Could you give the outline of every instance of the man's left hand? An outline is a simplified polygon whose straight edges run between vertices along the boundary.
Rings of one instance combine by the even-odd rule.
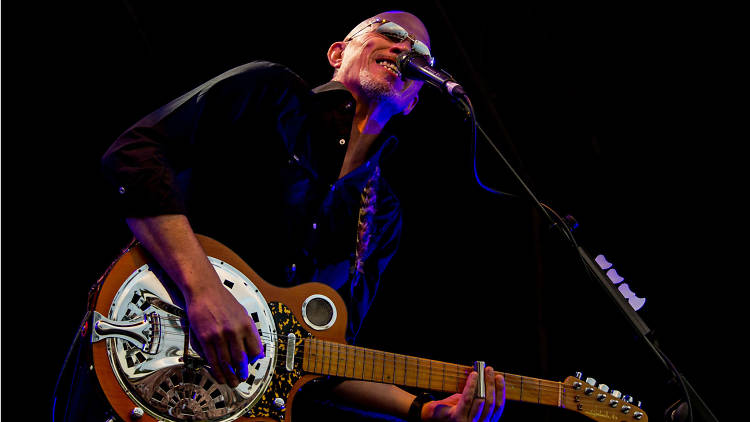
[[[431,421],[441,421],[460,422],[471,421],[494,422],[499,420],[505,404],[505,383],[502,375],[494,373],[493,367],[485,367],[486,399],[479,399],[474,396],[478,380],[478,372],[471,372],[462,393],[453,395],[442,400],[425,403],[422,412],[422,420]]]

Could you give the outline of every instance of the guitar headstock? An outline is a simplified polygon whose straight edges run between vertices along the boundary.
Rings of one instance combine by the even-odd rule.
[[[648,416],[640,407],[640,402],[634,403],[630,396],[623,396],[618,390],[610,390],[608,386],[604,384],[596,385],[596,381],[589,377],[585,381],[577,378],[581,377],[580,372],[577,377],[571,376],[566,378],[564,382],[564,392],[562,401],[565,408],[582,414],[594,420],[604,422],[648,422]]]

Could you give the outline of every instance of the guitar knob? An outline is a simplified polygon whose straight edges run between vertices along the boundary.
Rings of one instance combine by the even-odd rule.
[[[598,388],[604,392],[607,393],[609,391],[609,387],[605,384],[600,384]]]
[[[618,399],[620,399],[622,395],[622,393],[621,392],[617,390],[613,390],[611,393],[611,395]]]
[[[595,379],[591,377],[587,377],[585,381],[587,383],[593,386],[597,385],[596,384],[596,380]]]

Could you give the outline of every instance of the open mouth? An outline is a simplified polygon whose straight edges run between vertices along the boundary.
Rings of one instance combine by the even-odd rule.
[[[399,78],[401,77],[401,73],[398,68],[398,67],[395,62],[389,59],[379,59],[375,62],[380,65],[395,76]]]

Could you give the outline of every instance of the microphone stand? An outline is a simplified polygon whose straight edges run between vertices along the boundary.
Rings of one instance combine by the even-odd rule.
[[[578,245],[570,229],[564,219],[560,218],[553,210],[540,202],[532,191],[494,143],[479,125],[469,98],[465,95],[450,96],[466,114],[466,118],[471,118],[473,137],[475,143],[477,129],[481,132],[484,138],[494,150],[523,189],[526,195],[551,225],[558,228],[562,236],[575,247],[585,267],[622,313],[641,339],[646,343],[660,361],[671,373],[675,381],[680,385],[683,395],[683,399],[678,401],[665,410],[664,416],[666,421],[671,422],[693,421],[696,414],[703,422],[719,422],[692,386],[658,347],[651,330],[631,306],[582,246]],[[496,191],[483,186],[494,193],[500,193],[511,196],[515,196]],[[556,220],[551,217],[550,213],[556,216]]]

